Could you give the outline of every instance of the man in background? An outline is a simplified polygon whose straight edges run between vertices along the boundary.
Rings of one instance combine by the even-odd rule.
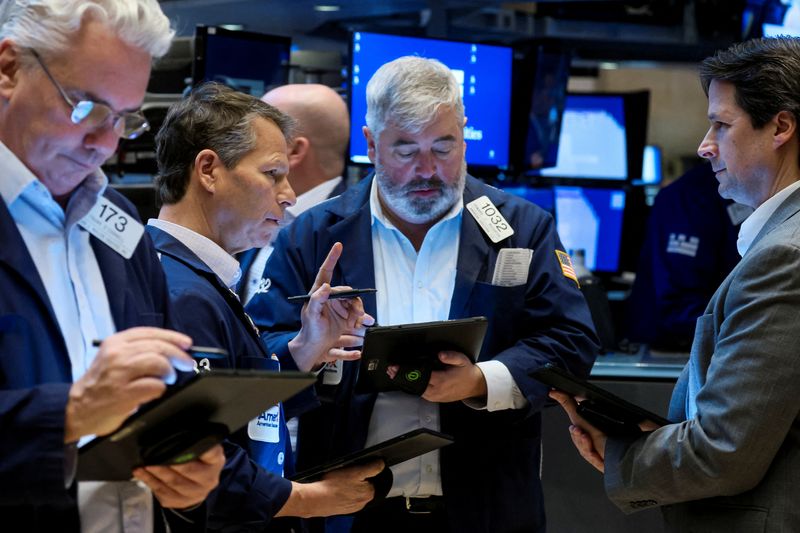
[[[713,168],[704,161],[658,192],[648,220],[647,234],[641,251],[634,284],[628,301],[626,326],[628,340],[638,343],[646,343],[651,349],[678,352],[688,352],[693,339],[696,320],[703,312],[716,289],[740,260],[736,245],[738,227],[753,210],[719,196]]]
[[[197,507],[216,484],[225,458],[218,445],[196,460],[179,466],[153,466],[136,469],[132,476],[143,482],[75,482],[78,440],[111,433],[140,405],[161,396],[177,375],[173,366],[193,368],[186,351],[193,341],[187,336],[164,328],[173,324],[164,277],[155,253],[130,203],[110,189],[99,167],[116,149],[120,137],[133,138],[148,127],[140,111],[153,58],[165,54],[174,35],[156,0],[45,0],[33,2],[9,0],[0,5],[0,204],[0,478],[0,505],[4,523],[33,531],[108,532],[165,530],[167,520],[173,530],[203,528],[204,507]]]
[[[297,197],[296,203],[286,209],[282,227],[287,226],[304,211],[345,191],[346,185],[343,176],[350,129],[349,113],[343,99],[330,87],[319,84],[289,84],[269,91],[262,97],[263,101],[274,106],[296,120],[296,133],[289,143],[289,182]],[[239,291],[245,306],[254,295],[268,290],[268,275],[264,275],[265,266],[273,249],[271,242],[267,246],[241,254],[243,278]]]

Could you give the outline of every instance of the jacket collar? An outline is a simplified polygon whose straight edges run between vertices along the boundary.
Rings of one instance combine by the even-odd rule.
[[[800,211],[800,189],[797,189],[787,197],[766,222],[761,230],[751,244],[750,249],[765,236],[774,229],[782,224]]]

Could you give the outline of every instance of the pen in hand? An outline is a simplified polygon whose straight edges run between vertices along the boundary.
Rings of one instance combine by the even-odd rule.
[[[193,355],[201,355],[205,357],[218,358],[227,358],[228,354],[226,350],[214,347],[192,345],[187,352]],[[193,361],[188,361],[182,358],[174,357],[168,357],[173,368],[185,372],[194,372],[196,363]],[[174,371],[163,378],[167,385],[175,384],[177,377]],[[91,342],[93,347],[100,347],[103,341],[100,339],[95,339]]]
[[[377,289],[371,288],[364,288],[362,289],[349,289],[337,291],[333,291],[329,294],[328,299],[337,299],[354,298],[364,294],[372,294],[377,292]],[[310,300],[312,294],[304,294],[286,297],[289,302],[297,302],[304,303]]]

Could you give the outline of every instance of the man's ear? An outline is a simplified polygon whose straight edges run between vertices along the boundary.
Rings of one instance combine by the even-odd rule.
[[[192,179],[196,179],[199,185],[209,193],[214,194],[220,177],[219,172],[220,168],[225,168],[223,163],[217,154],[213,150],[207,149],[203,149],[196,155],[191,175]]]
[[[775,148],[777,148],[783,145],[795,136],[797,129],[797,121],[795,117],[790,111],[783,110],[778,112],[773,119],[774,131],[773,139]]]
[[[362,126],[362,132],[364,135],[367,142],[368,150],[368,156],[371,162],[374,164],[376,159],[376,141],[372,132],[367,126]]]
[[[19,64],[19,51],[12,41],[8,39],[3,39],[0,43],[0,98],[7,100],[11,99],[11,95],[18,82]]]
[[[308,153],[310,146],[310,142],[307,137],[299,136],[294,138],[289,149],[288,158],[290,168],[293,168],[303,161]]]

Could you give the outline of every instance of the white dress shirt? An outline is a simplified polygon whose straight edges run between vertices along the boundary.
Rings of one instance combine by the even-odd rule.
[[[88,176],[71,196],[65,212],[46,188],[4,144],[0,143],[0,166],[3,170],[0,192],[32,258],[51,304],[70,359],[73,382],[86,372],[97,352],[91,341],[105,338],[116,331],[103,278],[89,239],[89,233],[76,223],[91,210],[107,185],[107,178],[100,172]],[[153,503],[150,490],[136,482],[81,482],[77,485],[82,532],[137,533],[152,530]]]
[[[230,289],[234,288],[241,276],[241,272],[239,262],[219,245],[206,237],[178,224],[158,219],[149,219],[147,225],[155,227],[169,234],[188,248]]]
[[[744,255],[767,221],[782,203],[787,199],[789,195],[800,187],[800,181],[796,181],[780,191],[768,199],[757,208],[741,225],[737,241],[737,249],[741,257]]]
[[[391,325],[443,320],[448,320],[455,281],[464,200],[459,199],[449,212],[428,231],[418,253],[407,238],[387,218],[379,202],[376,181],[373,180],[370,199],[372,218],[372,241],[376,288],[377,317],[381,325]],[[370,446],[420,427],[436,430],[440,428],[439,405],[400,391],[379,393],[371,415],[366,446]],[[442,494],[438,451],[434,451],[392,467],[394,482],[388,496],[421,497]],[[496,410],[521,407],[527,403],[521,394],[506,366],[497,360],[478,363],[487,381],[487,402],[465,401],[471,408],[482,409]]]

